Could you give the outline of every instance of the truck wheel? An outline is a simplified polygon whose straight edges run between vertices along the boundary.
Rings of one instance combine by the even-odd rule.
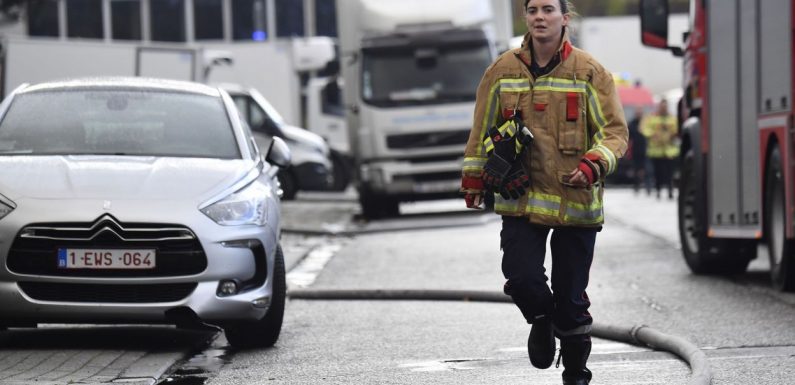
[[[399,201],[392,197],[382,195],[378,195],[363,189],[359,190],[359,199],[363,217],[367,219],[379,219],[387,217],[399,216]]]
[[[283,192],[282,200],[294,200],[297,194],[298,188],[296,179],[289,171],[285,170],[280,170],[278,174],[278,179],[280,183],[280,187]]]
[[[771,274],[771,280],[774,287],[782,291],[795,291],[795,258],[792,239],[786,239],[785,185],[784,187],[781,157],[778,148],[774,148],[770,156],[765,179],[765,230],[770,258]]]
[[[264,317],[260,321],[240,322],[234,322],[229,324],[224,327],[224,331],[227,339],[231,346],[238,349],[243,349],[259,347],[271,347],[276,343],[279,337],[282,326],[285,307],[286,289],[286,284],[285,267],[283,253],[281,247],[277,246],[275,258],[273,277],[273,287],[270,307]]]
[[[727,239],[710,239],[707,235],[706,193],[701,182],[697,179],[694,150],[690,149],[686,152],[681,165],[681,173],[678,202],[678,225],[683,254],[687,264],[694,274],[737,274],[745,271],[751,259],[756,257],[756,243],[752,241]]]
[[[350,171],[352,167],[346,160],[344,156],[334,150],[331,154],[331,158],[333,166],[333,180],[332,191],[344,191],[350,183],[351,175]]]

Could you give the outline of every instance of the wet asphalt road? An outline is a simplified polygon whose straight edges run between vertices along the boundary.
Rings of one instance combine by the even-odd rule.
[[[561,369],[537,370],[529,366],[524,346],[529,329],[511,305],[455,302],[394,301],[319,301],[291,300],[282,339],[276,348],[239,353],[210,380],[209,384],[310,384],[314,383],[455,384],[558,384]],[[599,322],[621,326],[646,325],[693,342],[706,351],[714,376],[713,384],[790,384],[795,366],[795,296],[770,290],[764,251],[746,274],[732,277],[702,277],[691,275],[677,247],[675,202],[635,195],[629,190],[613,190],[607,194],[607,224],[599,236],[589,292],[593,304],[592,313]],[[370,223],[324,224],[344,234],[355,229],[364,233],[352,238],[336,238],[340,243],[332,258],[311,263],[324,266],[309,287],[316,289],[440,289],[499,290],[502,284],[498,246],[499,220],[491,214],[462,213],[456,201],[402,206],[408,214],[400,218]],[[671,354],[597,339],[590,367],[596,372],[593,384],[685,384],[690,373],[688,366]],[[308,210],[342,210],[346,202],[296,204]]]
[[[529,328],[511,304],[423,301],[326,301],[290,300],[281,337],[275,348],[237,352],[229,351],[222,333],[155,327],[69,327],[54,325],[42,330],[14,330],[0,334],[0,384],[65,384],[69,378],[89,384],[106,382],[197,384],[340,384],[361,383],[406,384],[558,384],[561,369],[538,370],[529,366],[524,345]],[[627,190],[607,191],[606,228],[599,234],[589,293],[593,303],[591,311],[598,322],[624,326],[643,324],[687,339],[706,351],[714,376],[713,384],[795,384],[795,295],[770,290],[764,249],[747,274],[731,277],[699,277],[690,274],[677,247],[674,202],[638,196]],[[355,215],[358,209],[350,194],[336,195],[308,195],[284,204],[284,246],[291,288],[499,290],[502,284],[498,248],[499,218],[491,214],[462,211],[457,200],[402,205],[403,217],[375,222],[360,221]],[[595,373],[593,384],[685,384],[690,373],[687,365],[670,353],[597,339],[589,366]]]

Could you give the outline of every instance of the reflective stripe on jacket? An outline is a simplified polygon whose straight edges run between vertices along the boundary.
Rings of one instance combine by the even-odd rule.
[[[473,127],[466,148],[462,174],[465,179],[479,178],[487,158],[484,140],[488,128],[506,121],[503,112],[518,111],[535,138],[531,151],[522,160],[530,174],[531,186],[526,195],[516,200],[507,200],[495,193],[495,210],[498,215],[527,216],[530,222],[552,226],[570,225],[597,226],[603,223],[603,189],[600,182],[589,189],[569,187],[563,184],[563,177],[576,168],[585,153],[596,154],[607,175],[616,170],[618,160],[627,150],[628,131],[622,108],[617,96],[612,75],[587,53],[571,46],[565,36],[560,48],[561,63],[546,75],[533,80],[526,63],[530,62],[528,34],[522,47],[502,54],[486,71],[478,88]],[[463,187],[462,192],[483,193]]]
[[[641,133],[648,138],[647,143],[647,157],[652,158],[666,158],[671,159],[676,158],[679,154],[679,145],[677,135],[677,121],[675,117],[671,115],[661,116],[663,115],[652,115],[644,118],[641,123]]]

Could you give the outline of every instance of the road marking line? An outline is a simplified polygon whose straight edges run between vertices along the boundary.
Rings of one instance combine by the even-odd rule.
[[[328,262],[342,246],[335,243],[331,245],[322,245],[313,249],[301,262],[286,275],[288,287],[299,288],[304,288],[312,285],[320,273]]]

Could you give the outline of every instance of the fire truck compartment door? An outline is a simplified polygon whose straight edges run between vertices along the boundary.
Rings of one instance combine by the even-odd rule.
[[[759,161],[759,136],[757,122],[759,115],[758,76],[760,57],[757,44],[759,33],[757,9],[770,0],[709,0],[707,8],[708,16],[708,94],[709,154],[707,159],[709,226],[712,234],[717,237],[754,238],[761,232],[761,187]],[[773,0],[777,3],[790,0]]]

